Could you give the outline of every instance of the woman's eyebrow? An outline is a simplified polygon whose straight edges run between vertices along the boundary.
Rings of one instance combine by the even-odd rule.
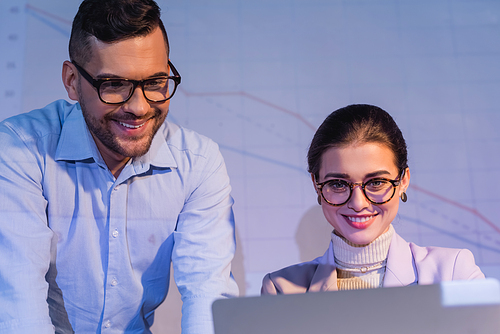
[[[325,179],[328,178],[336,178],[349,179],[350,177],[350,175],[346,173],[337,173],[331,172],[333,173],[328,173],[325,175]],[[379,170],[365,175],[365,178],[373,178],[373,177],[389,175],[392,174],[388,171],[384,170]]]
[[[381,171],[376,171],[368,174],[364,177],[369,178],[385,175],[389,175],[392,174],[388,171],[384,170],[379,170]]]
[[[349,174],[345,173],[327,173],[325,176],[325,178],[341,178],[348,179],[350,177]]]

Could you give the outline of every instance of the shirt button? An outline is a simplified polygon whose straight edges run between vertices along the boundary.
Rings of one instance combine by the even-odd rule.
[[[117,279],[115,277],[113,280],[112,278],[111,284],[112,286],[116,286],[118,283]]]
[[[106,321],[104,326],[106,327],[104,328],[110,328],[111,327],[111,323],[108,319],[108,321]]]
[[[119,234],[118,230],[116,229],[112,232],[112,236],[115,238],[117,238]]]

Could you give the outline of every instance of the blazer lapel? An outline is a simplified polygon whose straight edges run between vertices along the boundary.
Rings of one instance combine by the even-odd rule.
[[[386,271],[383,286],[386,287],[392,287],[413,285],[418,283],[418,276],[411,250],[408,243],[396,233],[394,233],[390,246],[388,254]]]
[[[331,241],[329,248],[320,260],[320,261],[312,278],[311,283],[307,292],[332,291],[338,290],[337,283],[337,274],[334,260],[333,247]]]

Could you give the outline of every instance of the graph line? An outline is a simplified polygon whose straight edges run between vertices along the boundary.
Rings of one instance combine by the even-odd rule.
[[[474,208],[471,208],[462,204],[427,190],[415,185],[410,185],[411,188],[423,193],[429,196],[440,200],[446,203],[450,204],[463,210],[471,213],[476,216],[489,226],[494,230],[500,234],[500,228]]]
[[[47,19],[52,19],[60,22],[66,25],[71,26],[71,21],[69,21],[53,14],[47,12],[41,9],[35,7],[29,4],[27,4],[25,8],[26,12],[41,22],[52,28],[66,37],[70,36],[69,30],[61,28],[52,22]]]
[[[305,168],[296,167],[296,166],[279,161],[246,151],[232,147],[220,144],[219,143],[219,148],[238,153],[242,155],[247,156],[276,165],[297,171],[304,174],[308,175],[308,174]]]
[[[73,21],[65,19],[41,9],[33,6],[29,4],[26,4],[26,8],[27,10],[31,10],[49,18],[53,19],[62,23],[66,25],[71,26]]]
[[[280,111],[293,117],[297,119],[304,124],[309,128],[314,131],[316,131],[316,127],[306,120],[302,115],[298,113],[282,107],[271,102],[256,96],[243,91],[225,92],[209,92],[197,93],[189,92],[180,86],[179,85],[179,90],[188,97],[216,96],[242,96],[259,103]]]
[[[436,226],[408,216],[402,215],[401,214],[401,218],[403,219],[411,222],[425,227],[431,229],[444,235],[447,235],[458,240],[462,241],[480,248],[498,253],[500,253],[500,249],[495,248],[476,242],[470,240],[458,234],[452,233],[446,230],[440,228]]]

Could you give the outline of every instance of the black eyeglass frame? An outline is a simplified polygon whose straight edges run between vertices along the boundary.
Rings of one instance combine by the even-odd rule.
[[[168,64],[172,71],[175,76],[162,76],[154,77],[142,80],[135,80],[123,78],[104,78],[96,79],[92,77],[89,73],[74,61],[72,63],[78,71],[96,90],[101,101],[106,104],[122,104],[127,102],[133,95],[138,85],[140,85],[144,96],[146,100],[155,103],[161,103],[166,101],[173,97],[178,86],[181,82],[181,76],[169,59]],[[124,101],[120,102],[109,102],[102,99],[100,91],[100,87],[103,83],[108,81],[124,81],[131,82],[133,86],[129,96]],[[152,80],[159,79],[166,79],[164,78],[173,80],[175,84],[172,93],[168,98],[161,100],[153,100],[148,98],[144,90],[144,86],[145,82]]]
[[[340,206],[345,205],[349,201],[352,196],[353,191],[355,186],[360,186],[362,190],[365,197],[370,203],[378,205],[384,204],[390,201],[394,196],[396,191],[396,187],[400,185],[403,174],[404,175],[404,171],[400,176],[393,180],[385,178],[373,178],[363,183],[364,182],[353,183],[345,180],[337,179],[331,179],[320,183],[316,183],[316,186],[325,202],[332,206]],[[350,193],[347,199],[343,203],[337,204],[332,203],[326,199],[323,193],[323,188],[325,184],[335,181],[339,181],[344,182],[348,185],[350,189]],[[377,202],[373,201],[367,196],[365,188],[369,182],[377,181],[377,180],[390,182],[393,187],[393,192],[391,196],[388,200],[381,202]]]

